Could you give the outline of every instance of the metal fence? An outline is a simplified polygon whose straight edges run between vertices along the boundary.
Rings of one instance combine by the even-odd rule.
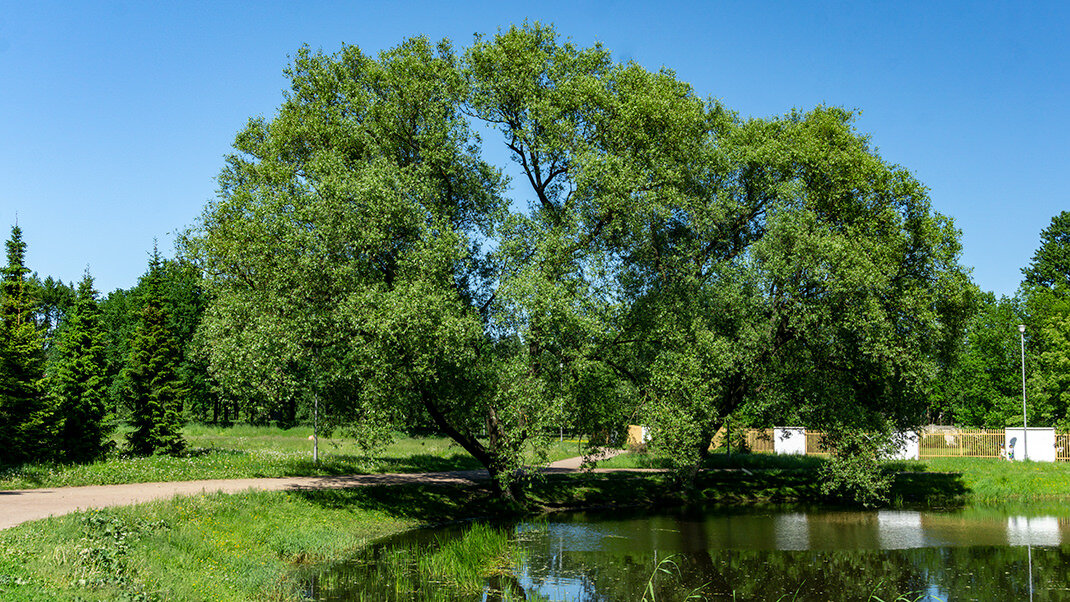
[[[1004,429],[976,429],[928,428],[919,433],[918,458],[961,457],[994,458],[1005,458],[1006,435]],[[732,434],[732,440],[737,443],[741,437],[745,442],[745,449],[753,453],[775,453],[774,430],[749,428]],[[830,454],[824,442],[824,433],[806,430],[805,435],[805,454],[821,456]],[[1055,460],[1060,461],[1070,461],[1070,432],[1055,431]],[[637,445],[645,441],[645,431],[640,426],[630,426],[627,439],[628,445]],[[722,427],[711,443],[711,449],[724,445],[727,431]]]
[[[959,429],[954,431],[924,432],[920,435],[919,446],[919,456],[923,458],[946,457],[967,457],[998,458],[1004,456],[1005,442],[1005,434],[1003,429]]]
[[[1006,436],[1003,429],[942,429],[938,431],[922,431],[919,435],[919,458],[956,457],[999,458],[1005,457]],[[746,429],[746,439],[748,447],[754,453],[774,453],[773,429]],[[806,455],[828,455],[828,450],[824,443],[824,433],[806,430]],[[1055,432],[1056,461],[1070,461],[1070,432]]]

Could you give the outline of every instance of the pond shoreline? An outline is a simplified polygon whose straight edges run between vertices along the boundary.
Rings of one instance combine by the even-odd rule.
[[[702,471],[692,491],[685,494],[662,472],[551,474],[533,486],[529,509],[501,503],[484,487],[416,484],[332,490],[199,495],[47,519],[0,531],[0,592],[5,599],[28,600],[78,597],[114,599],[144,594],[147,599],[220,600],[301,599],[299,568],[344,560],[376,540],[416,528],[463,520],[529,516],[573,510],[656,509],[685,505],[824,504],[813,469],[743,467]],[[973,495],[978,484],[986,491],[984,471],[995,471],[1011,482],[1003,486],[1020,492],[1022,501],[1042,503],[1070,498],[1059,491],[1044,491],[1014,483],[1050,473],[1061,475],[1065,467],[1009,466],[1005,463],[953,472],[905,470],[893,489],[894,507],[953,507],[995,500]],[[113,558],[109,562],[89,562],[81,550],[90,550],[88,557]],[[126,534],[120,543],[107,534],[117,532]],[[116,572],[126,576],[118,581],[104,576]],[[945,495],[961,487],[957,497]]]

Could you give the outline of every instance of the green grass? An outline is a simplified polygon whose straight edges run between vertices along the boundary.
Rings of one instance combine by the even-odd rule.
[[[184,428],[183,435],[187,442],[187,452],[180,457],[160,456],[124,458],[116,453],[104,460],[88,464],[65,465],[48,463],[24,465],[0,472],[0,490],[71,486],[235,478],[333,475],[464,470],[481,468],[478,462],[449,439],[442,437],[398,437],[393,443],[371,454],[364,453],[352,440],[339,437],[319,439],[320,464],[312,463],[311,427],[284,429],[272,427],[235,426],[228,428],[192,425]],[[579,441],[553,441],[548,451],[550,461],[579,455]]]
[[[208,494],[111,509],[84,512],[27,523],[0,532],[0,600],[138,600],[297,600],[303,597],[302,567],[349,558],[369,541],[419,526],[469,518],[514,515],[517,508],[500,504],[483,488],[439,485],[408,485],[400,486],[293,492],[251,492],[233,495]],[[648,478],[578,474],[553,476],[536,484],[534,497],[557,507],[574,507],[615,498],[627,502],[642,502],[658,495],[660,474]],[[507,548],[495,533],[476,534],[424,562],[424,569],[462,587],[498,565],[508,564]]]
[[[314,496],[274,492],[254,492],[236,495],[210,494],[115,509],[86,512],[30,523],[0,532],[0,598],[7,600],[68,599],[132,599],[219,600],[300,599],[300,583],[292,577],[296,566],[344,557],[370,540],[420,525],[422,519],[390,506],[377,497],[396,488],[374,488]],[[471,493],[440,488],[434,491],[418,491],[424,508],[435,505],[436,516],[462,516]],[[418,488],[409,487],[403,499],[411,499]]]
[[[887,463],[888,468],[898,472],[891,496],[899,502],[942,505],[983,504],[1010,502],[1033,502],[1070,500],[1070,462],[1011,462],[990,458],[931,458],[920,461]],[[790,471],[803,471],[812,477],[823,461],[820,457],[794,456],[779,456],[772,454],[734,454],[730,457],[716,453],[711,455],[704,467],[711,469],[744,469],[777,475],[784,480],[784,486],[796,490]],[[627,453],[598,463],[599,468],[667,468],[668,464],[643,453]],[[729,498],[745,491],[747,498],[768,490],[765,484],[755,481],[748,486],[733,486]],[[792,497],[793,491],[785,491],[777,494],[781,497]]]
[[[1010,462],[996,459],[978,458],[931,458],[919,464],[929,471],[960,474],[970,502],[982,503],[1001,502],[1020,502],[1070,500],[1070,462]]]

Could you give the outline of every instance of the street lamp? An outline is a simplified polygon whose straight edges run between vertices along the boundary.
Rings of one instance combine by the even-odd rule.
[[[1022,386],[1023,423],[1023,460],[1028,458],[1028,435],[1026,399],[1026,385],[1025,374],[1024,351],[1024,334],[1026,327],[1021,324],[1017,326],[1020,333],[1021,345]]]

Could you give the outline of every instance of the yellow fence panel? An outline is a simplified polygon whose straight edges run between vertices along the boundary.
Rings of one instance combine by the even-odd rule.
[[[819,455],[817,456],[829,455],[829,452],[824,440],[825,436],[825,433],[821,432],[805,430],[806,442],[806,455]]]
[[[972,457],[995,458],[1004,457],[1005,435],[1003,429],[960,429],[937,432],[926,432],[921,434],[919,445],[919,454],[920,458],[943,457]]]
[[[773,429],[747,429],[745,433],[747,449],[754,453],[773,453],[775,450],[773,436]]]

